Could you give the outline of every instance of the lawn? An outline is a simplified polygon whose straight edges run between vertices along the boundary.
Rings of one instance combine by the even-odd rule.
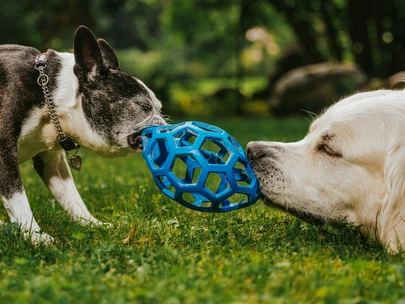
[[[163,196],[154,184],[140,154],[122,159],[103,159],[88,153],[82,153],[84,164],[82,172],[74,174],[78,188],[91,212],[99,219],[112,224],[114,228],[81,227],[72,222],[56,203],[34,173],[30,161],[22,165],[23,178],[34,213],[42,228],[58,240],[54,247],[35,247],[21,239],[17,229],[10,223],[0,227],[0,303],[392,303],[405,303],[405,260],[400,256],[390,256],[378,245],[361,237],[356,228],[337,228],[326,226],[311,226],[289,215],[266,207],[260,201],[252,207],[224,214],[205,214],[189,210]],[[304,118],[294,118],[283,120],[262,117],[258,118],[223,119],[207,121],[228,130],[243,146],[250,140],[268,140],[291,141],[301,138],[306,132],[309,122]],[[122,242],[135,227],[137,231],[127,245]],[[0,212],[0,220],[7,221],[6,212],[3,207]]]

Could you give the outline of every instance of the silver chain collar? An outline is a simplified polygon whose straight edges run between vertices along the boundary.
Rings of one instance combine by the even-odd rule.
[[[57,115],[55,110],[55,106],[48,88],[49,78],[47,74],[45,74],[44,70],[47,65],[47,57],[44,53],[37,56],[34,68],[39,71],[39,76],[37,80],[38,85],[42,87],[44,98],[45,103],[48,109],[48,112],[50,119],[54,126],[58,134],[57,139],[61,147],[65,150],[68,160],[69,165],[75,170],[80,171],[82,165],[82,161],[81,157],[77,153],[80,146],[73,142],[73,141],[67,134],[63,132]],[[74,150],[73,155],[68,152]]]

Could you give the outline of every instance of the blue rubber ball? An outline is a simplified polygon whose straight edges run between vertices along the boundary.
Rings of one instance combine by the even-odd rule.
[[[142,132],[143,150],[142,154],[153,176],[155,182],[164,194],[181,204],[191,209],[204,212],[226,212],[246,207],[255,203],[261,196],[258,182],[249,163],[244,150],[236,140],[225,131],[215,126],[204,123],[191,121],[172,125],[149,127]]]

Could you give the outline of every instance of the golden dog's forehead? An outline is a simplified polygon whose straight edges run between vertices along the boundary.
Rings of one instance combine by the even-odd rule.
[[[384,153],[389,150],[393,143],[397,141],[402,141],[403,133],[397,130],[405,130],[405,91],[390,91],[386,90],[370,93],[361,93],[344,99],[329,108],[312,123],[306,136],[305,141],[308,145],[316,146],[321,143],[325,143],[330,147],[338,151],[343,155],[345,160],[349,160],[352,162],[370,165],[381,168],[382,161]]]
[[[365,120],[355,116],[346,115],[338,116],[332,115],[328,115],[326,113],[313,122],[310,128],[309,134],[314,141],[318,141],[338,143],[346,143],[347,146],[350,143],[357,143],[361,144],[362,139],[365,139],[363,135],[368,133],[368,129],[369,130],[375,129],[369,125],[371,124],[365,122]]]
[[[335,133],[336,131],[335,130],[339,128],[340,124],[341,126],[340,118],[334,115],[328,115],[328,113],[325,113],[312,122],[309,129],[309,133],[312,134],[319,136],[324,136],[330,133]]]
[[[324,111],[311,125],[309,129],[310,133],[315,132],[323,133],[335,130],[338,132],[347,132],[352,133],[357,130],[365,128],[372,129],[377,127],[377,130],[387,124],[388,121],[401,112],[401,108],[405,113],[405,102],[398,103],[399,99],[405,100],[405,94],[392,91],[381,91],[377,92],[372,92],[360,93],[341,100]]]

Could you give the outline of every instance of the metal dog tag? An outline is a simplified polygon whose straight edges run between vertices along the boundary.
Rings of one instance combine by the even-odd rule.
[[[82,160],[80,156],[78,155],[73,155],[75,156],[71,156],[68,160],[68,164],[69,162],[70,167],[77,171],[80,171],[82,166]]]

